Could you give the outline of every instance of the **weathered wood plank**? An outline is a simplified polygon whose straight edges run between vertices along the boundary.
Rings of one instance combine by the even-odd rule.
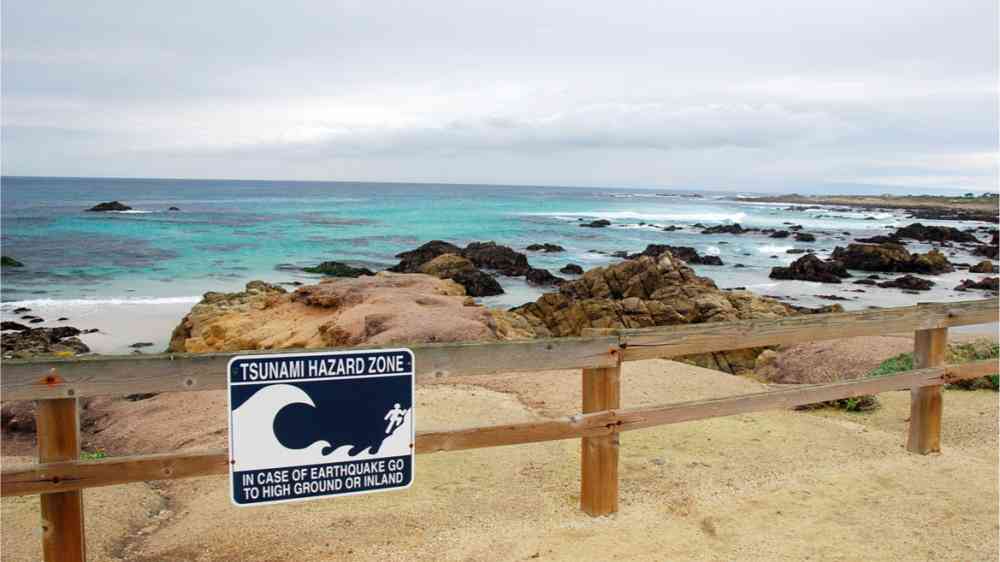
[[[45,399],[102,395],[221,389],[226,388],[226,369],[229,359],[237,355],[251,353],[258,355],[261,351],[200,354],[177,354],[105,356],[88,356],[61,359],[55,358],[4,361],[1,385],[3,400]],[[418,379],[443,377],[456,374],[483,374],[511,371],[598,368],[617,364],[617,336],[605,336],[594,338],[564,338],[543,340],[428,344],[412,345]],[[324,351],[323,350],[279,350],[274,353],[289,353],[297,351]]]
[[[941,385],[935,386],[915,387],[911,389],[911,400],[910,419],[906,446],[909,451],[918,454],[927,454],[940,451],[942,404]],[[915,336],[914,367],[919,368],[934,367],[944,363],[947,346],[947,328],[916,331]]]
[[[786,408],[823,401],[909,388],[933,385],[997,373],[999,367],[994,359],[957,365],[934,367],[881,378],[788,388],[755,394],[640,408],[615,410],[575,415],[551,420],[434,432],[417,432],[416,453],[425,454],[607,435],[618,432],[730,415]],[[227,474],[228,452],[219,450],[120,457],[93,461],[69,461],[14,467],[3,470],[0,488],[4,497],[73,490],[142,481]]]
[[[615,513],[618,509],[619,483],[618,471],[619,461],[619,435],[617,431],[607,435],[597,436],[584,436],[581,441],[581,510],[592,516],[602,516]],[[620,365],[612,368],[594,369],[584,369],[582,373],[582,410],[584,414],[614,410],[620,408],[621,386],[620,376],[621,370]]]
[[[40,497],[41,530],[43,557],[46,562],[64,561],[71,562],[83,562],[85,558],[85,541],[82,490],[43,493]],[[56,461],[76,461],[80,455],[79,419],[76,399],[44,400],[37,405],[36,417],[39,463],[45,463]]]
[[[683,355],[820,340],[950,327],[999,321],[997,298],[985,300],[927,304],[889,309],[868,310],[842,313],[800,316],[778,319],[754,320],[628,330],[618,330],[625,360],[677,357]]]

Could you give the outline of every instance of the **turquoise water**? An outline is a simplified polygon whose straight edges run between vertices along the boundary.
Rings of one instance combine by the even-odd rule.
[[[790,247],[814,248],[822,255],[856,237],[874,235],[909,221],[901,213],[822,209],[789,212],[786,205],[759,205],[731,199],[732,194],[613,189],[314,182],[2,177],[2,252],[25,263],[25,268],[4,268],[1,296],[5,313],[17,306],[30,306],[69,316],[115,315],[117,322],[130,322],[126,311],[155,305],[172,306],[168,319],[182,313],[206,290],[235,290],[254,278],[283,282],[319,279],[293,269],[331,259],[380,270],[397,262],[393,255],[437,238],[460,244],[489,239],[522,250],[531,243],[551,242],[566,247],[565,254],[528,254],[532,265],[556,271],[570,261],[588,268],[616,261],[592,250],[637,252],[652,243],[694,246],[702,253],[718,254],[727,265],[694,267],[722,287],[745,286],[760,293],[789,297],[807,305],[827,303],[814,294],[838,292],[848,298],[847,308],[975,297],[951,291],[963,274],[918,297],[891,290],[864,294],[847,292],[853,286],[822,286],[798,282],[772,282],[767,276],[772,266],[788,264],[798,256],[785,253]],[[702,235],[692,224],[716,225],[737,222],[745,226],[777,228],[790,221],[817,235],[817,243],[803,243],[757,235]],[[499,278],[508,294],[484,300],[489,305],[511,306],[535,299],[542,291],[517,279]],[[84,210],[98,202],[120,200],[135,210],[123,213],[89,213]],[[579,219],[608,218],[614,226],[598,229],[579,227]],[[681,226],[682,231],[664,232],[667,225]],[[957,256],[952,260],[973,261],[969,256]],[[922,221],[933,224],[956,224],[940,221]]]

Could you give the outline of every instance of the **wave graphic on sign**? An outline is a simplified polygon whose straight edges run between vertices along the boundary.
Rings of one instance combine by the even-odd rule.
[[[374,447],[367,447],[353,455],[348,454],[352,450],[357,450],[360,446],[352,444],[341,444],[331,451],[332,445],[328,440],[318,440],[302,448],[288,448],[275,436],[274,425],[275,419],[281,410],[291,405],[300,404],[316,408],[315,403],[307,393],[294,385],[284,384],[274,384],[263,387],[232,412],[233,441],[230,445],[235,471],[256,470],[276,466],[298,466],[408,455],[413,433],[412,409],[404,410],[401,423],[382,441],[377,454],[370,452]]]

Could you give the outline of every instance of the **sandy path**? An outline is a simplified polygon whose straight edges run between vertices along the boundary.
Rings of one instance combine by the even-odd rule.
[[[591,519],[578,511],[579,442],[571,441],[418,456],[415,485],[408,491],[239,510],[228,503],[225,478],[214,477],[172,482],[165,486],[168,516],[156,519],[144,534],[103,525],[91,515],[89,534],[112,534],[124,560],[300,560],[304,559],[473,560],[583,559],[674,560],[914,560],[997,560],[997,394],[989,392],[945,391],[944,454],[924,457],[907,454],[902,446],[910,402],[906,392],[882,394],[883,409],[870,414],[778,412],[736,416],[631,432],[621,435],[621,513],[611,518]],[[526,420],[578,410],[579,373],[545,372],[473,378],[418,389],[418,429],[426,430]],[[190,413],[178,419],[176,398],[166,396],[135,403],[117,401],[106,406],[118,415],[100,434],[117,448],[140,443],[152,450],[220,445],[218,393],[189,393],[184,404]],[[623,405],[636,406],[752,392],[764,387],[746,379],[666,361],[658,360],[625,364]],[[4,500],[4,559],[33,560],[24,542],[38,544],[29,527],[7,523],[11,502]],[[29,500],[16,513],[19,521],[28,517]],[[171,426],[173,430],[138,431],[134,428]],[[92,499],[105,490],[87,493],[88,508]]]

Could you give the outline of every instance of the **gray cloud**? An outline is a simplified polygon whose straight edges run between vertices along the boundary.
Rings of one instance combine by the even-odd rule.
[[[845,182],[926,188],[995,189],[997,182],[997,4],[990,0],[947,3],[900,0],[874,3],[850,0],[832,5],[795,2],[634,2],[621,5],[573,2],[475,3],[169,3],[148,5],[118,1],[93,5],[44,2],[3,3],[2,166],[7,174],[319,179],[688,187],[776,190]]]

